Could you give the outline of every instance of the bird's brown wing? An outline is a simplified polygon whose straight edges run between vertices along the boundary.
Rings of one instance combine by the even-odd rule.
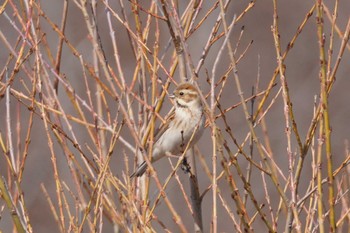
[[[175,113],[174,108],[169,111],[169,112],[166,116],[164,120],[164,123],[160,125],[156,130],[155,128],[154,135],[155,135],[153,141],[154,143],[158,141],[161,136],[169,127],[170,123],[174,118],[175,117]],[[145,146],[146,151],[148,151],[149,145],[149,136],[147,142]]]
[[[169,127],[170,123],[174,118],[175,117],[175,113],[174,109],[172,109],[165,118],[165,123],[160,125],[160,126],[155,132],[154,142],[158,141],[161,136]]]

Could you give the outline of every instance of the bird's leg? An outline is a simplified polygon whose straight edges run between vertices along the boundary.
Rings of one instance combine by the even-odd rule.
[[[180,145],[181,151],[181,153],[183,153],[185,148],[184,136],[184,132],[185,131],[181,130],[181,140],[182,138],[181,142],[182,141]]]
[[[190,172],[191,171],[191,167],[189,163],[188,164],[187,159],[185,156],[184,159],[182,161],[181,168],[184,172],[186,174]]]
[[[186,174],[190,172],[191,170],[191,168],[187,161],[187,159],[185,156],[184,159],[182,161],[181,168],[185,173]],[[184,153],[185,142],[184,141],[184,131],[182,130],[181,132],[182,142],[180,146],[181,148],[181,152]]]

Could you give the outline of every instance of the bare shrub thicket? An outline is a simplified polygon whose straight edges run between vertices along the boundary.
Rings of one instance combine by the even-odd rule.
[[[0,149],[0,229],[4,232],[281,232],[346,232],[350,222],[349,181],[349,102],[350,46],[348,42],[350,26],[348,1],[290,1],[286,0],[256,1],[199,1],[156,0],[152,1],[72,0],[53,1],[17,0],[3,0],[0,6]],[[178,84],[185,81],[192,82],[201,90],[207,118],[205,133],[194,149],[185,152],[190,169],[187,173],[181,170],[183,156],[165,159],[154,164],[144,177],[130,179],[129,177],[139,163],[150,155],[155,133],[172,110],[172,104],[168,96]]]

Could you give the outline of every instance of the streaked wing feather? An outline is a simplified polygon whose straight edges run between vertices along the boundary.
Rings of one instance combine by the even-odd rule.
[[[175,116],[175,112],[173,108],[168,115],[167,115],[165,119],[165,123],[160,126],[155,132],[155,135],[154,142],[158,141],[158,140],[163,133],[168,129],[171,121],[173,121],[173,120]]]
[[[158,141],[158,140],[169,127],[171,121],[174,119],[175,115],[175,110],[173,107],[169,112],[165,118],[165,123],[160,125],[157,129],[155,129],[154,135],[155,135],[154,139],[154,143]],[[147,143],[145,147],[146,151],[148,151],[149,145],[149,143]]]

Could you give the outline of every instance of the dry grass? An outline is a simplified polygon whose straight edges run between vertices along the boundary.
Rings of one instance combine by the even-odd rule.
[[[348,138],[348,78],[349,50],[350,17],[345,9],[350,4],[342,1],[291,2],[274,0],[263,3],[259,1],[187,1],[165,0],[153,1],[67,0],[54,3],[23,0],[5,0],[0,7],[0,68],[0,147],[2,152],[0,160],[0,228],[5,232],[251,232],[344,232],[350,225],[349,191],[350,181]],[[207,124],[206,132],[196,148],[188,151],[177,160],[173,158],[154,164],[146,176],[136,179],[129,178],[139,161],[150,156],[155,131],[164,120],[171,106],[167,96],[177,84],[184,81],[192,81],[201,91],[206,108]],[[179,167],[186,154],[192,170],[185,174]],[[297,12],[289,12],[288,5],[296,5]]]

